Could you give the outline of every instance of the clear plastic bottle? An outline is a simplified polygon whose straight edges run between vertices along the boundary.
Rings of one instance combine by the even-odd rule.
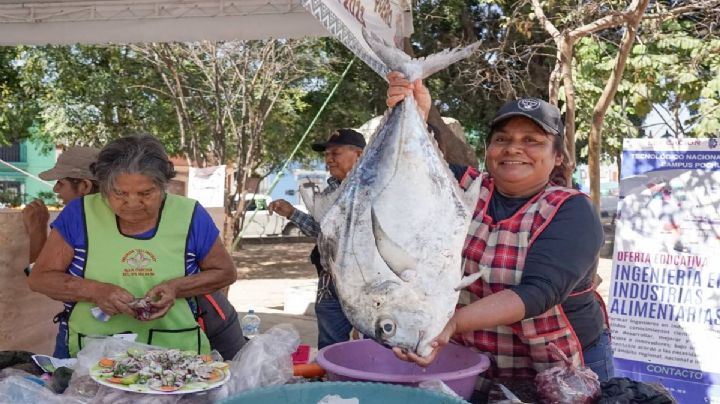
[[[241,326],[243,334],[246,339],[251,339],[259,334],[261,320],[259,316],[256,315],[253,309],[250,309],[246,315],[242,317],[241,322]]]

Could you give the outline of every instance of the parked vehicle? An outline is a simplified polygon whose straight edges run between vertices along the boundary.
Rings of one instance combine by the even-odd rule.
[[[303,235],[297,226],[286,218],[277,214],[270,214],[267,208],[272,201],[270,195],[249,193],[245,195],[245,210],[243,228],[243,238],[260,237],[277,237],[281,236],[294,237],[298,237]],[[304,206],[298,205],[293,205],[297,208],[305,212]]]

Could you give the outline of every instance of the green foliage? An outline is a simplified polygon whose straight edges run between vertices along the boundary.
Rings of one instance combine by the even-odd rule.
[[[9,144],[15,141],[30,137],[30,130],[40,109],[37,101],[35,87],[30,83],[23,80],[22,74],[23,70],[22,61],[22,48],[0,47],[0,144]]]
[[[387,87],[385,81],[360,60],[356,60],[345,78],[340,84],[334,96],[310,133],[309,138],[302,147],[307,158],[317,158],[318,155],[310,150],[310,146],[313,142],[326,140],[330,133],[339,128],[358,127],[375,116],[383,114],[386,108],[384,95]],[[319,65],[314,77],[310,77],[305,80],[304,87],[307,91],[302,98],[302,103],[308,107],[302,110],[294,130],[300,134],[304,132],[327,98],[353,57],[352,53],[336,40],[328,38],[318,39],[322,57],[325,62]]]
[[[22,195],[12,191],[0,191],[0,206],[5,207],[16,207],[22,204]]]
[[[664,23],[648,21],[641,26],[639,40],[633,47],[620,85],[612,106],[606,115],[602,134],[604,158],[619,155],[623,137],[638,137],[644,134],[643,122],[653,110],[666,109],[666,115],[676,119],[669,125],[681,128],[683,135],[693,137],[717,136],[720,129],[720,43],[719,32],[701,32],[702,24],[671,20]],[[583,38],[576,46],[575,74],[578,103],[577,136],[582,161],[586,154],[587,136],[590,128],[592,109],[608,78],[617,53],[617,44],[601,37]],[[690,112],[690,118],[683,122],[680,113],[683,108]]]
[[[603,158],[607,159],[619,155],[624,137],[636,137],[645,135],[643,124],[652,111],[664,111],[663,116],[670,116],[669,126],[678,128],[674,134],[695,137],[717,136],[720,126],[720,31],[706,30],[701,18],[686,18],[681,16],[667,21],[647,20],[642,23],[638,32],[638,39],[631,50],[623,77],[610,109],[605,116],[602,135]],[[578,107],[577,114],[577,145],[580,152],[580,161],[586,161],[587,143],[594,104],[599,98],[614,65],[618,50],[616,39],[622,31],[611,32],[584,38],[577,43],[575,50],[574,74]],[[683,121],[683,110],[690,111],[690,119]]]
[[[57,195],[51,191],[40,191],[35,198],[30,199],[40,199],[48,206],[58,207],[58,208],[62,206],[62,202],[57,199]]]
[[[274,168],[289,154],[328,95],[353,55],[334,39],[322,38],[295,42],[293,55],[284,54],[281,63],[305,71],[304,75],[271,88],[282,88],[274,105],[268,109],[257,90],[245,93],[227,89],[224,98],[214,99],[206,77],[214,57],[226,64],[220,68],[239,66],[246,56],[253,60],[244,74],[249,78],[259,67],[257,55],[248,52],[268,41],[250,41],[235,47],[225,46],[221,53],[197,52],[199,44],[169,44],[166,48],[168,60],[181,73],[183,94],[171,94],[164,80],[168,65],[131,46],[93,46],[0,48],[0,142],[31,136],[69,144],[103,145],[107,140],[132,132],[150,132],[160,137],[172,153],[187,153],[192,146],[181,139],[176,104],[181,97],[187,104],[187,121],[196,137],[198,152],[209,159],[221,149],[225,162],[238,157],[245,141],[227,141],[231,129],[230,116],[241,131],[248,129],[248,111],[240,107],[218,114],[215,101],[227,106],[238,97],[253,97],[255,111],[268,111],[261,129],[261,141],[251,167]],[[413,3],[415,32],[409,42],[416,56],[425,56],[447,48],[482,40],[481,49],[473,56],[425,80],[442,115],[458,118],[478,153],[491,118],[503,101],[525,95],[547,98],[548,79],[555,64],[556,46],[534,16],[529,4],[500,0],[420,0]],[[715,25],[705,23],[709,10],[700,10],[690,16],[679,16],[663,21],[655,19],[642,22],[622,80],[604,122],[602,135],[604,159],[618,154],[623,137],[643,136],[642,122],[653,109],[664,108],[675,116],[686,107],[691,119],[682,123],[688,136],[712,136],[720,132],[720,39]],[[300,151],[299,160],[316,158],[308,144],[324,138],[338,127],[356,127],[385,111],[385,81],[358,60],[340,86],[338,91]],[[577,99],[577,138],[582,162],[594,107],[612,70],[623,30],[615,27],[578,41],[573,65]],[[542,2],[548,18],[563,32],[625,9],[627,1],[573,3],[562,0]],[[236,80],[223,75],[222,85],[238,86]],[[652,13],[676,5],[655,3]],[[279,48],[289,41],[275,40]]]
[[[33,130],[52,143],[65,143],[71,145],[88,145],[101,146],[110,140],[130,133],[147,132],[153,133],[165,140],[173,138],[172,115],[166,104],[158,102],[158,95],[146,90],[159,80],[153,69],[141,60],[126,46],[76,46],[67,47],[23,47],[21,55],[22,68],[19,73],[25,86],[33,88],[33,96],[38,108]]]

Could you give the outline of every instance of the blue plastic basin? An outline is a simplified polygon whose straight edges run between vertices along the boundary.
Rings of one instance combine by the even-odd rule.
[[[361,404],[385,404],[389,403],[398,404],[468,404],[463,400],[439,392],[397,385],[377,383],[353,382],[316,382],[310,383],[282,385],[248,391],[222,401],[221,404],[316,404],[324,397],[328,395],[338,395],[345,399],[352,398],[357,398]]]

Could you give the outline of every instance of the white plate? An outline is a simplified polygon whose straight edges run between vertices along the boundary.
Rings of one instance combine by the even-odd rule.
[[[205,391],[221,386],[229,380],[230,374],[229,364],[225,364],[221,362],[214,362],[209,365],[215,367],[223,373],[223,378],[219,380],[211,382],[195,382],[185,385],[179,389],[174,391],[161,391],[153,389],[147,384],[132,384],[128,385],[112,383],[107,380],[113,374],[103,374],[102,371],[108,369],[102,367],[97,364],[90,369],[90,375],[93,380],[102,385],[116,389],[131,392],[147,394],[158,394],[163,395],[182,394],[186,394]],[[119,360],[126,358],[126,356],[122,356],[112,359]]]

